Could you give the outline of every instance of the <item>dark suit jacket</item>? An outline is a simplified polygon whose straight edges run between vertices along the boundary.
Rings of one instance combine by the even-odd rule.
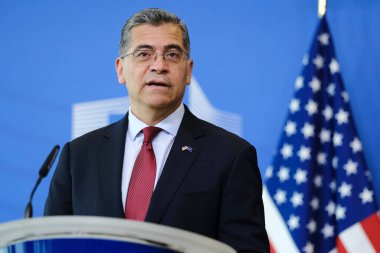
[[[175,227],[195,232],[225,242],[241,252],[269,252],[269,245],[265,227],[262,197],[262,183],[254,147],[241,138],[222,129],[197,118],[186,108],[185,114],[167,160],[153,194],[147,215],[146,221]],[[82,136],[65,145],[62,151],[59,162],[52,180],[45,208],[45,215],[87,215],[125,218],[121,197],[121,183],[124,151],[128,119],[126,115],[122,120]],[[192,152],[181,150],[185,145],[192,147]]]

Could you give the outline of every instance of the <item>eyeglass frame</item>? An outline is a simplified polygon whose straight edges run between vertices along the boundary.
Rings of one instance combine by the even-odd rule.
[[[156,61],[158,56],[162,56],[163,58],[166,62],[175,63],[177,64],[184,61],[189,59],[189,53],[186,51],[180,48],[170,49],[165,52],[161,54],[157,53],[158,52],[153,49],[139,49],[139,48],[137,49],[131,53],[128,53],[118,57],[122,59],[128,56],[133,55],[134,58],[132,59],[136,60],[134,54],[139,51],[141,52],[147,51],[152,52],[155,54],[154,61]],[[186,57],[182,57],[181,61],[177,62],[169,60],[166,59],[166,54],[167,54],[174,51],[175,52],[179,52],[183,53]],[[146,63],[143,61],[141,62],[138,63]],[[136,61],[138,62],[138,60]]]

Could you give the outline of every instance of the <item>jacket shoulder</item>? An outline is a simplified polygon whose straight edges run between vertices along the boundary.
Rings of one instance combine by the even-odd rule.
[[[208,136],[211,138],[216,139],[220,146],[221,145],[227,145],[231,148],[233,146],[240,146],[238,147],[247,146],[252,146],[249,142],[236,134],[229,131],[221,127],[215,125],[209,122],[205,121],[201,119],[197,119],[199,120],[202,127],[203,132]]]
[[[70,142],[71,146],[75,146],[80,147],[84,145],[89,146],[89,147],[97,144],[98,142],[111,137],[115,135],[125,135],[127,130],[127,116],[124,117],[124,118],[116,122],[100,128],[96,129],[85,134],[74,139]]]

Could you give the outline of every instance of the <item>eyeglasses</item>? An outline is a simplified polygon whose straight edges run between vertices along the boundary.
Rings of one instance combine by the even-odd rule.
[[[182,50],[174,49],[176,50],[171,50],[167,51],[162,54],[159,54],[155,51],[151,49],[141,49],[137,50],[132,53],[126,54],[120,57],[123,58],[132,55],[134,60],[138,63],[150,64],[154,62],[157,58],[159,56],[163,56],[163,59],[170,63],[175,63],[177,64],[188,58],[188,53]]]

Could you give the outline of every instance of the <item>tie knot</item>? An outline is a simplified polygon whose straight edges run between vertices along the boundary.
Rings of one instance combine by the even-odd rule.
[[[151,126],[150,126],[143,129],[144,137],[144,143],[151,143],[153,139],[162,129],[157,127]]]

